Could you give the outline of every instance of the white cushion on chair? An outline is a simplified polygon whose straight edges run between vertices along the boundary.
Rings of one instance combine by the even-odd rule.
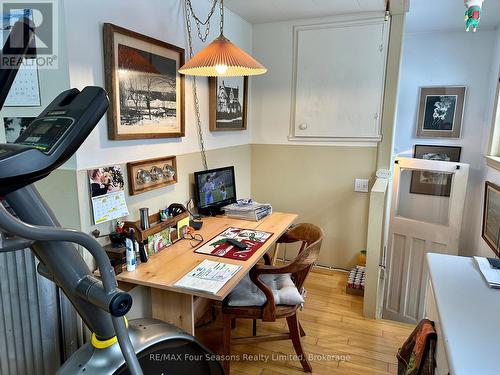
[[[304,302],[303,298],[297,289],[291,278],[290,274],[266,274],[259,277],[272,291],[276,305],[296,305]],[[262,306],[265,304],[266,300],[265,294],[252,282],[248,273],[230,293],[227,298],[227,304],[233,307]]]

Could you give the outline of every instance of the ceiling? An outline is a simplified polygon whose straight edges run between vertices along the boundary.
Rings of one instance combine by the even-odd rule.
[[[262,23],[328,16],[340,14],[373,11],[384,11],[386,8],[386,0],[225,0],[225,6],[251,23]],[[496,3],[499,0],[489,0]]]
[[[255,24],[335,15],[340,14],[373,11],[383,11],[386,7],[386,0],[225,0],[225,6],[251,23]],[[407,18],[407,30],[411,32],[448,30],[464,30],[464,16],[465,8],[462,0],[410,0],[410,11]],[[485,0],[483,7],[484,12],[479,29],[491,29],[500,25],[500,0]]]
[[[463,0],[410,0],[410,10],[408,15],[406,27],[409,32],[446,30],[461,30],[465,29],[464,16],[465,9]],[[483,7],[483,13],[478,32],[482,29],[489,29],[494,28],[500,24],[500,0],[485,0]]]

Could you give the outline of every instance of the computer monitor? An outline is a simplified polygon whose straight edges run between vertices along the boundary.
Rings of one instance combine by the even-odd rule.
[[[203,215],[213,215],[220,214],[223,206],[236,202],[236,189],[234,167],[230,165],[230,167],[219,168],[205,171],[195,172],[195,190],[198,212]]]

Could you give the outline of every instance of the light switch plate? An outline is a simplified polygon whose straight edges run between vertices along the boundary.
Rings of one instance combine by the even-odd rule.
[[[369,189],[369,180],[367,179],[355,179],[355,187],[354,191],[357,192],[361,192],[368,193]]]

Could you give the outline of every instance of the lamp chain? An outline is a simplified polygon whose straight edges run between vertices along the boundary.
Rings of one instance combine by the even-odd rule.
[[[210,10],[206,20],[202,21],[195,13],[192,6],[191,0],[186,0],[187,7],[190,13],[195,21],[197,28],[198,32],[198,36],[203,43],[205,43],[208,37],[210,29],[210,22],[215,11],[218,0],[213,0],[212,8]],[[202,33],[202,26],[205,26],[205,30]],[[222,5],[222,0],[221,3]]]
[[[205,170],[208,170],[208,166],[205,147],[204,142],[203,131],[201,122],[201,118],[199,100],[197,90],[197,85],[196,76],[192,76],[193,96],[197,126],[198,138],[199,138],[200,150],[203,166]],[[191,4],[190,0],[186,0],[186,4],[185,11],[188,40],[189,57],[192,58],[194,54],[193,52],[192,33],[192,27],[191,23],[190,14],[194,16],[192,17],[196,20],[197,18],[192,10]],[[214,10],[217,0],[214,0]],[[208,18],[206,23],[210,23]],[[207,30],[207,36],[208,34],[208,28]],[[200,35],[199,32],[200,39],[202,39]]]
[[[224,24],[224,0],[220,0],[220,16],[221,14],[220,21],[220,32],[221,36],[223,34]]]

